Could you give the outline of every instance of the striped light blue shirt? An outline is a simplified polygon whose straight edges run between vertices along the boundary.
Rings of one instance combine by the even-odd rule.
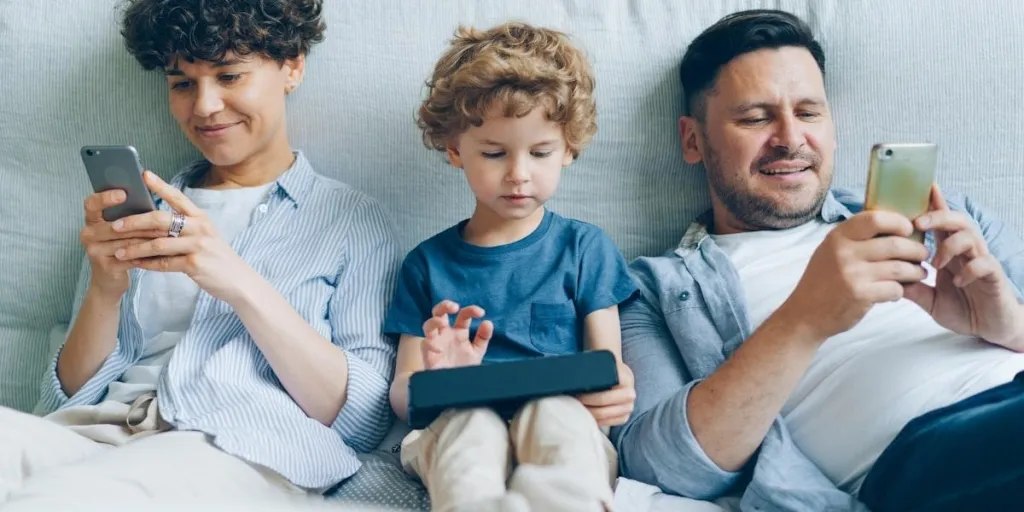
[[[235,313],[228,305],[201,291],[189,326],[158,382],[157,393],[162,417],[178,429],[207,432],[217,447],[242,459],[271,468],[302,488],[326,488],[354,474],[361,467],[355,452],[367,452],[376,447],[390,427],[391,416],[388,393],[397,347],[381,333],[383,320],[392,293],[401,256],[390,219],[377,202],[343,184],[316,174],[300,151],[293,166],[271,186],[265,206],[257,209],[258,218],[231,243],[235,251],[287,298],[300,315],[322,335],[346,352],[348,364],[348,400],[330,427],[307,416],[284,389]],[[138,312],[141,270],[132,270],[130,287],[122,299],[118,338],[114,349],[97,373],[73,397],[66,396],[56,375],[56,358],[51,362],[42,391],[40,408],[44,413],[68,406],[97,404],[103,400],[109,385],[140,359],[145,342]],[[208,170],[208,163],[198,162],[171,180],[180,189]],[[82,292],[76,298],[73,317],[79,312]],[[170,208],[156,197],[159,209]]]

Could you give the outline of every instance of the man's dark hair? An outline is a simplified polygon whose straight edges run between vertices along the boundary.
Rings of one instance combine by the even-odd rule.
[[[825,71],[825,57],[822,47],[815,39],[808,25],[793,14],[776,10],[747,10],[728,15],[698,35],[687,48],[680,67],[680,78],[684,93],[684,108],[687,114],[703,121],[705,113],[705,101],[707,93],[712,90],[721,68],[740,55],[763,49],[777,49],[783,47],[802,47],[809,50],[823,75]]]
[[[190,62],[199,60],[214,62],[222,60],[229,51],[240,57],[256,55],[272,59],[280,63],[308,53],[312,45],[322,41],[325,28],[321,15],[323,0],[127,0],[122,22],[121,32],[128,50],[146,70],[162,68],[172,64],[172,59],[183,58]]]

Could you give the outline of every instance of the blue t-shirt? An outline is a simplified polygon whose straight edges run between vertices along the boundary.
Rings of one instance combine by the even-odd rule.
[[[396,337],[404,334],[423,337],[422,324],[430,317],[433,306],[445,299],[455,301],[461,307],[476,305],[485,309],[485,318],[472,321],[471,340],[482,320],[491,320],[495,329],[484,358],[485,363],[509,361],[541,356],[583,352],[583,320],[589,313],[620,304],[638,289],[627,272],[627,264],[612,240],[598,226],[565,218],[547,210],[542,221],[534,232],[519,241],[496,247],[480,247],[465,242],[461,235],[467,219],[421,243],[406,256],[399,276],[397,290],[385,322],[384,333]]]

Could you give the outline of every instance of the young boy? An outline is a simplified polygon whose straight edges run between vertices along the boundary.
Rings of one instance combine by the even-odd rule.
[[[477,204],[471,217],[420,244],[405,259],[395,298],[385,323],[385,333],[400,337],[399,357],[390,397],[395,414],[406,420],[409,376],[420,370],[504,362],[591,350],[610,350],[619,361],[620,385],[613,390],[579,397],[559,396],[532,401],[517,412],[510,425],[489,409],[447,411],[425,430],[412,432],[403,442],[401,459],[406,469],[419,476],[429,490],[433,510],[610,510],[617,457],[601,428],[624,423],[633,409],[633,374],[621,363],[618,306],[637,290],[614,243],[597,226],[561,217],[542,206],[554,194],[563,168],[575,160],[596,130],[592,75],[585,57],[562,33],[511,22],[483,32],[461,28],[436,67],[417,119],[427,146],[445,152],[451,165],[463,169]],[[519,464],[505,490],[513,459]]]

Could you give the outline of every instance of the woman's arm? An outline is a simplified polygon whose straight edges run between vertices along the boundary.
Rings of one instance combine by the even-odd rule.
[[[346,402],[349,379],[349,362],[345,351],[320,334],[302,317],[297,313],[293,306],[262,277],[252,270],[252,276],[244,281],[248,283],[231,305],[286,391],[308,416],[330,427]]]
[[[98,371],[114,349],[117,338],[122,293],[108,294],[90,285],[85,295],[79,312],[57,361],[57,374],[63,393],[70,397],[77,393]]]
[[[84,202],[85,224],[80,233],[80,240],[89,259],[89,284],[75,320],[56,362],[56,375],[63,393],[68,397],[77,394],[101,368],[116,346],[118,331],[121,299],[128,289],[130,283],[129,270],[132,264],[117,260],[115,253],[127,246],[144,241],[155,233],[147,231],[126,233],[115,230],[114,225],[103,218],[103,211],[107,208],[123,203],[127,195],[121,190],[112,190],[89,195]]]
[[[408,335],[402,335],[399,344],[395,376],[390,388],[390,403],[394,412],[401,421],[407,421],[408,401],[408,386],[411,375],[424,369],[422,350],[422,345],[424,338]]]

